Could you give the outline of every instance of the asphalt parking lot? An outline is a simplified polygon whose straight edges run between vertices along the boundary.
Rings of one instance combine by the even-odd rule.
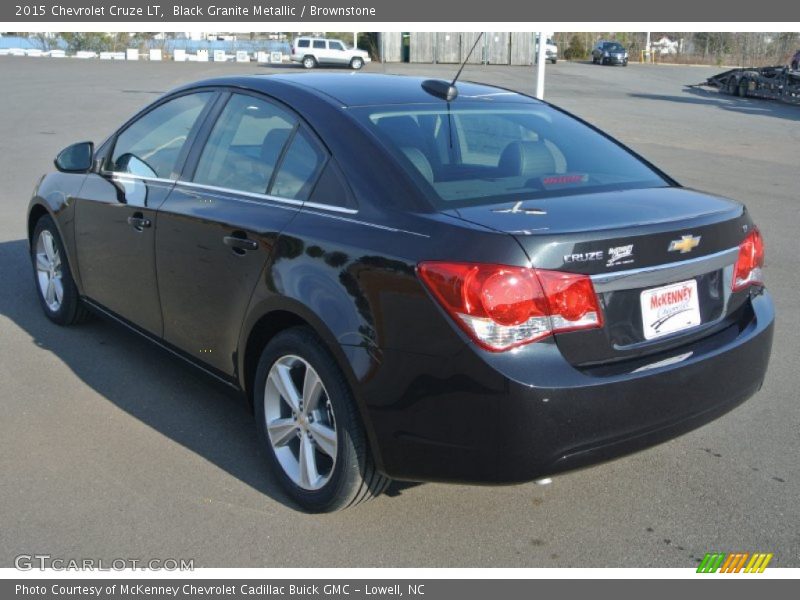
[[[777,304],[778,320],[770,370],[762,391],[738,409],[705,427],[653,449],[603,465],[559,477],[549,486],[482,487],[394,484],[386,495],[353,510],[322,516],[302,514],[290,507],[258,456],[254,424],[244,402],[183,363],[114,324],[100,320],[65,330],[48,322],[37,305],[25,239],[25,210],[33,184],[63,146],[82,139],[100,141],[131,113],[178,84],[221,73],[270,72],[256,65],[177,63],[133,63],[2,57],[0,61],[0,270],[0,566],[12,566],[15,555],[40,553],[69,558],[192,558],[197,566],[221,567],[258,566],[512,567],[693,566],[708,551],[773,552],[772,567],[800,566],[800,366],[799,246],[800,108],[684,88],[720,70],[712,68],[631,65],[624,69],[563,62],[547,68],[547,99],[592,122],[628,144],[684,184],[746,201],[768,244],[766,278]],[[530,68],[468,66],[461,77],[532,92],[536,75]],[[392,65],[386,72],[452,76],[454,66]],[[383,72],[383,65],[373,64],[366,70]]]

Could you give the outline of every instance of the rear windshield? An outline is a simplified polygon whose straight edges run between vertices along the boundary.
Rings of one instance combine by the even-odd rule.
[[[413,107],[363,107],[351,109],[356,117],[377,135],[386,147],[415,178],[439,208],[497,203],[531,198],[620,189],[663,187],[669,185],[662,176],[617,144],[578,121],[546,105],[506,103],[502,106],[452,107],[442,105],[417,105]]]

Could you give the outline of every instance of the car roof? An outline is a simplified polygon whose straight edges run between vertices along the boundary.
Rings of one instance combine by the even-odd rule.
[[[234,86],[275,95],[288,88],[295,92],[302,92],[330,101],[344,107],[376,105],[437,103],[444,101],[424,91],[421,84],[427,78],[396,75],[365,73],[292,73],[288,74],[256,75],[223,77],[194,83],[181,89],[214,85]],[[456,83],[460,94],[454,103],[540,103],[536,99],[516,92],[492,86],[464,81]]]

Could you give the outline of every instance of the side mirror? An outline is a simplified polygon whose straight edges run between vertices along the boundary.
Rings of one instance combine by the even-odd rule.
[[[57,169],[62,172],[71,173],[87,173],[91,171],[93,166],[93,161],[94,147],[93,143],[88,141],[74,144],[61,151],[57,156],[54,162]]]

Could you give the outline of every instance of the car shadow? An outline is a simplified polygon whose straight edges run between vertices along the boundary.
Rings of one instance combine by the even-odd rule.
[[[51,323],[44,315],[37,300],[28,254],[27,240],[0,242],[0,314],[30,335],[31,343],[55,355],[74,372],[78,378],[117,407],[274,500],[295,510],[300,510],[282,491],[279,484],[267,467],[258,447],[254,421],[248,403],[241,394],[118,324],[98,317],[74,328],[62,328]],[[142,386],[121,384],[131,380],[131,373],[142,378]],[[157,403],[142,399],[156,397]]]
[[[720,93],[719,91],[700,87],[685,86],[683,91],[685,95],[669,95],[642,93],[628,93],[630,97],[648,100],[664,101],[678,103],[715,106],[721,109],[751,115],[761,115],[791,120],[800,120],[800,107],[791,105],[775,100],[768,100],[756,98],[744,98]]]

